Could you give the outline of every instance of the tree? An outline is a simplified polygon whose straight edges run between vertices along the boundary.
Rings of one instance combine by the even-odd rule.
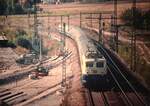
[[[7,1],[5,0],[0,0],[0,15],[4,15],[6,11],[7,5]]]
[[[141,29],[142,27],[141,23],[143,23],[142,11],[141,10],[136,8],[134,11],[134,15],[136,16],[133,16],[133,8],[129,9],[128,9],[124,11],[121,15],[121,20],[122,18],[123,22],[125,22],[126,25],[133,26],[134,28]]]
[[[150,10],[149,10],[145,12],[144,11],[143,19],[144,19],[143,23],[144,29],[149,30],[150,30]]]
[[[25,38],[20,37],[19,39],[18,37],[17,43],[18,45],[27,49],[31,49],[32,47],[31,43],[30,42],[30,41]]]
[[[137,29],[142,29],[149,30],[150,28],[150,10],[146,11],[143,11],[139,9],[135,9],[134,14],[136,16],[133,16],[133,8],[129,9],[128,9],[123,12],[121,16],[122,21],[127,25],[131,26],[132,28],[132,26]]]

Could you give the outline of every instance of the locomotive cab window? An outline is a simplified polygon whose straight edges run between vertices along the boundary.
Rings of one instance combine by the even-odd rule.
[[[86,67],[93,67],[93,62],[86,62]]]
[[[96,67],[104,67],[104,63],[102,62],[97,62],[96,65]]]

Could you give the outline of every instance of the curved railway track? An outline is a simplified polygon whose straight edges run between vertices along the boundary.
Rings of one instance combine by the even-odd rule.
[[[105,49],[102,45],[95,41],[94,42],[94,43],[97,47],[99,51],[103,54],[106,59],[107,59],[108,71],[110,74],[112,78],[113,82],[115,86],[114,90],[113,91],[101,92],[104,103],[104,106],[122,106],[132,106],[136,105],[141,106],[146,106],[148,105],[148,101],[146,101],[145,96],[144,94],[147,91],[135,80],[137,79],[131,78],[131,75],[124,71],[126,71],[126,69],[122,67],[118,67],[118,66],[120,63],[117,64],[116,61],[114,63],[115,58],[110,56],[110,54],[107,49]],[[115,104],[115,100],[119,100],[116,102]],[[137,83],[138,85],[138,86],[136,85]],[[144,91],[145,91],[144,93],[143,92]],[[112,84],[112,81],[111,82]]]
[[[147,91],[139,82],[128,70],[126,66],[123,66],[119,59],[115,59],[117,58],[110,51],[105,48],[100,44],[96,41],[92,40],[95,45],[100,53],[103,54],[107,61],[108,71],[110,77],[109,82],[110,86],[111,84],[112,89],[107,89],[106,91],[102,90],[96,91],[98,92],[93,91],[90,89],[86,89],[86,95],[87,105],[90,106],[137,106],[135,105],[141,106],[145,106],[149,105],[147,100],[145,99],[147,95],[144,95],[148,92]],[[80,31],[79,32],[80,34]]]
[[[95,45],[100,53],[101,54],[103,54],[107,61],[108,71],[110,77],[109,82],[110,86],[111,84],[112,89],[108,89],[104,91],[105,90],[100,90],[96,92],[91,90],[92,89],[86,89],[86,95],[87,105],[90,106],[137,106],[135,105],[141,106],[145,106],[149,105],[148,100],[147,102],[146,97],[149,96],[144,94],[148,93],[148,92],[145,87],[141,84],[139,82],[128,70],[127,67],[122,64],[119,59],[116,58],[112,52],[108,50],[96,41],[92,40]],[[80,31],[79,32],[80,34]]]

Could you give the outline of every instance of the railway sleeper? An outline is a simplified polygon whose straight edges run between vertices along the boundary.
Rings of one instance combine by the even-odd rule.
[[[101,93],[97,92],[92,92],[92,95],[95,106],[105,106],[105,104],[101,95]]]
[[[91,93],[91,91],[89,90],[85,90],[85,92],[86,96],[85,94],[87,102],[87,106],[94,106],[93,100],[91,99],[93,99]]]
[[[9,91],[5,91],[7,92],[0,93],[0,98],[6,96],[6,95],[10,95],[12,93]]]
[[[24,93],[25,92],[19,92],[17,93],[16,93],[4,96],[5,97],[0,98],[1,101],[4,101],[5,100],[13,97]]]
[[[10,89],[1,89],[0,92],[1,93],[8,91]]]
[[[144,105],[140,102],[135,94],[131,92],[130,92],[126,93],[126,94],[134,106],[142,106]],[[140,95],[140,97],[141,97],[141,96]],[[142,99],[143,99],[143,98],[142,97]]]
[[[10,106],[18,104],[27,100],[27,94],[24,94],[19,97],[17,97],[17,98],[7,102],[7,104],[11,105]]]
[[[105,95],[108,102],[110,106],[124,106],[125,105],[123,101],[122,103],[122,100],[118,99],[118,97],[115,92],[105,92],[104,95]]]
[[[109,104],[105,94],[103,93],[105,92],[101,92],[101,96],[103,100],[105,106],[109,106]]]
[[[28,94],[23,94],[25,93],[18,95],[8,99],[4,100],[4,102],[7,102],[5,103],[16,100],[17,99],[27,95]]]

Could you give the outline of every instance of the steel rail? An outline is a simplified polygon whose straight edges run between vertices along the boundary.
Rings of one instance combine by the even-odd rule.
[[[108,100],[107,99],[104,93],[105,92],[102,92],[100,93],[104,102],[104,104],[105,106],[109,106]]]
[[[95,106],[94,101],[92,96],[91,91],[90,89],[87,89],[87,94],[90,106]]]
[[[111,61],[115,67],[118,71],[115,70],[115,71],[120,73],[121,75],[125,80],[128,84],[130,88],[134,91],[135,94],[142,104],[146,106],[146,105],[143,100],[142,98],[141,100],[141,98],[135,89],[129,81],[123,74],[115,63],[111,58],[107,52],[107,51],[104,50],[104,49],[99,43],[95,42],[97,46],[99,46],[103,51],[103,53],[104,51],[107,56],[110,61],[111,59]]]
[[[132,106],[133,106],[132,102],[130,101],[128,97],[123,90],[121,86],[117,80],[114,74],[111,72],[109,66],[108,69],[111,74],[111,75],[113,78],[115,82],[121,91],[129,105]]]

